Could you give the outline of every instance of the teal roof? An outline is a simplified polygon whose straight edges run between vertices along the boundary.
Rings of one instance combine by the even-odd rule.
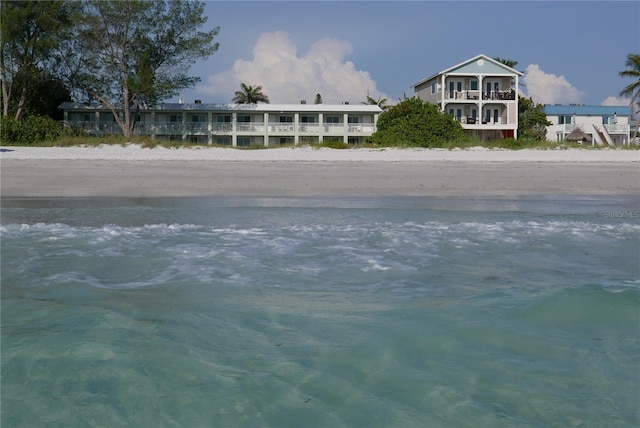
[[[578,105],[545,105],[543,110],[547,116],[569,116],[575,114],[578,116],[610,116],[616,114],[619,116],[631,116],[631,109],[627,106],[600,106]]]

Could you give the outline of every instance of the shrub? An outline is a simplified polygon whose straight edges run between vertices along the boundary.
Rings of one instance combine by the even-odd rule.
[[[0,119],[0,139],[4,145],[20,145],[24,146],[35,145],[44,141],[52,141],[62,136],[64,132],[63,126],[54,120],[48,117],[38,116],[29,116],[24,119],[15,121],[13,118],[4,118]]]
[[[425,102],[417,97],[406,99],[381,114],[377,123],[377,131],[366,142],[382,146],[400,146],[423,147],[442,147],[451,141],[465,140],[465,135],[461,125],[450,115],[442,112],[437,105]]]
[[[325,141],[318,143],[316,143],[312,144],[313,147],[320,148],[342,149],[346,149],[350,148],[349,144],[346,143],[341,140],[337,140],[327,139]]]

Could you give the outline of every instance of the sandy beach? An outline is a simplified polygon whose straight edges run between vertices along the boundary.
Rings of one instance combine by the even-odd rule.
[[[640,150],[491,150],[480,148],[461,150],[394,149],[356,149],[348,150],[314,149],[309,147],[256,150],[243,150],[208,147],[169,149],[159,147],[151,149],[131,145],[119,146],[55,148],[9,147],[0,148],[1,197],[5,198],[34,197],[185,197],[198,196],[297,197],[314,196],[331,197],[376,196],[508,196],[531,195],[640,195]]]

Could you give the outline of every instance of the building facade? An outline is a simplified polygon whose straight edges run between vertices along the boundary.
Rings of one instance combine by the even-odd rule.
[[[520,78],[523,74],[485,55],[478,55],[459,64],[444,70],[413,85],[415,95],[425,101],[439,105],[442,111],[450,114],[459,122],[468,136],[486,140],[517,137],[518,121],[518,101],[517,90]]]
[[[596,146],[621,146],[630,144],[631,121],[632,113],[629,106],[599,106],[577,105],[544,105],[544,111],[548,119],[552,124],[547,129],[547,141],[563,141],[571,139]],[[584,136],[584,138],[578,139],[573,135]],[[582,134],[575,134],[581,130]]]
[[[255,146],[274,147],[282,145],[336,141],[352,144],[363,143],[365,138],[375,133],[377,119],[382,110],[378,105],[278,104],[207,104],[197,101],[193,103],[164,103],[152,109],[141,109],[136,114],[134,135],[147,135],[161,141],[177,141],[200,144],[212,144],[238,147]],[[111,111],[104,105],[91,106],[69,102],[61,104],[59,108],[63,110],[65,126],[81,130],[91,135],[118,135],[122,132]]]

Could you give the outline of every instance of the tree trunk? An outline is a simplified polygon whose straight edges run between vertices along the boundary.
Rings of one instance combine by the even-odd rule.
[[[125,83],[123,90],[123,115],[124,115],[122,127],[124,137],[130,140],[132,133],[131,118],[131,114],[130,97],[128,88]]]
[[[3,108],[2,113],[3,117],[8,117],[9,109],[9,96],[11,92],[12,81],[8,83],[6,76],[6,70],[4,54],[4,43],[0,43],[0,74],[3,103]]]
[[[27,82],[25,81],[22,88],[18,104],[14,118],[16,121],[19,120],[26,101],[27,89]]]

